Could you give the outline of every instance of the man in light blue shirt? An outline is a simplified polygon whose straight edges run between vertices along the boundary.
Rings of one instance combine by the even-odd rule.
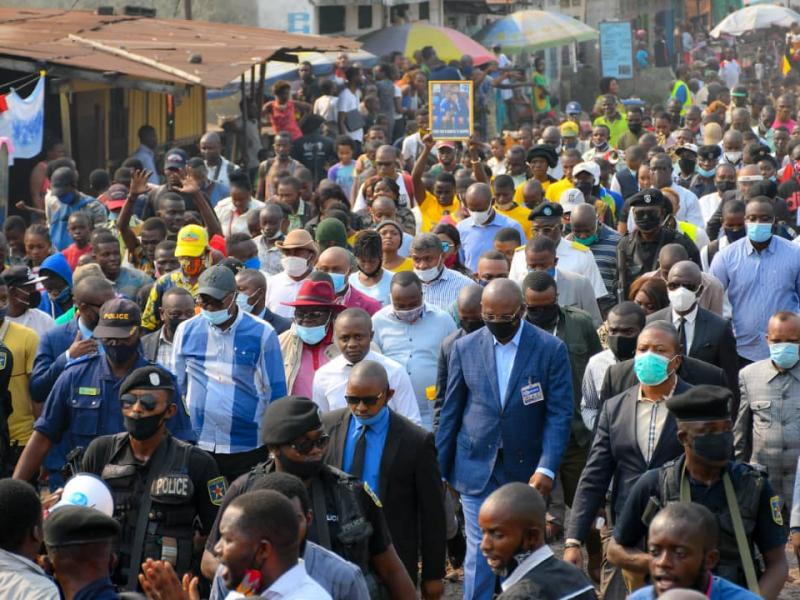
[[[518,230],[523,246],[527,239],[523,230],[518,222],[496,212],[493,206],[492,191],[490,185],[483,183],[473,183],[467,190],[465,197],[465,203],[471,216],[458,223],[457,228],[461,237],[461,252],[464,264],[472,271],[476,271],[479,258],[484,252],[494,249],[494,237],[501,228],[509,227]]]
[[[772,234],[775,221],[773,204],[767,197],[756,197],[747,202],[745,213],[747,236],[725,247],[716,254],[710,268],[711,274],[720,280],[726,290],[732,309],[732,320],[741,367],[753,362],[769,358],[769,350],[765,335],[770,317],[780,311],[800,312],[800,247]]]
[[[173,361],[181,388],[186,390],[186,402],[200,447],[213,455],[223,475],[231,481],[268,457],[262,442],[260,427],[261,417],[268,403],[287,394],[283,362],[277,336],[270,324],[239,309],[235,301],[237,291],[234,273],[225,266],[215,266],[204,271],[199,280],[196,301],[202,313],[180,324],[173,338]]]
[[[456,329],[456,324],[448,313],[423,302],[422,282],[414,272],[400,272],[393,276],[390,292],[392,303],[373,315],[374,340],[383,355],[401,363],[410,376],[419,407],[423,427],[431,431],[432,426],[439,347],[442,340]],[[429,397],[428,388],[432,391]]]
[[[414,237],[410,247],[410,256],[413,264],[414,272],[422,282],[424,300],[426,304],[445,310],[449,309],[455,302],[461,289],[475,283],[472,279],[454,270],[446,268],[443,262],[443,254],[442,241],[434,233],[421,233]]]
[[[155,160],[155,149],[157,146],[157,135],[155,129],[150,125],[142,125],[138,131],[138,137],[140,141],[140,146],[130,157],[141,161],[144,171],[151,173],[147,183],[155,185],[159,185],[160,181],[157,172]]]

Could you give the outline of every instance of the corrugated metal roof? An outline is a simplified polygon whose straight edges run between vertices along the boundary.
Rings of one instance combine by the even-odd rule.
[[[250,68],[282,52],[351,50],[360,47],[359,43],[347,38],[312,36],[238,25],[173,19],[158,19],[120,15],[102,16],[86,11],[66,11],[54,9],[38,9],[0,8],[0,56],[19,57],[36,61],[104,72],[115,72],[132,77],[175,83],[199,84],[209,88],[221,88]],[[190,63],[191,55],[201,55],[202,63]]]

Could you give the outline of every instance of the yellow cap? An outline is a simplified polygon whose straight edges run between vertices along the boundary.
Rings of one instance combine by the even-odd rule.
[[[578,125],[571,121],[566,121],[560,125],[560,130],[562,137],[577,137],[579,132]]]
[[[175,253],[176,257],[188,256],[189,257],[198,257],[202,255],[208,246],[208,235],[206,229],[198,225],[191,224],[183,227],[178,231],[177,242]]]

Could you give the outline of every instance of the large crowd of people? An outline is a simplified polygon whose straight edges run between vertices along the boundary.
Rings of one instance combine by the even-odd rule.
[[[194,147],[161,147],[152,126],[139,129],[140,148],[111,174],[98,169],[86,177],[55,142],[32,175],[33,198],[6,220],[0,242],[0,597],[6,599],[195,598],[372,599],[444,598],[444,580],[462,567],[464,599],[711,597],[717,599],[778,598],[788,577],[787,543],[800,557],[800,351],[800,106],[792,79],[766,86],[759,79],[730,81],[732,51],[720,56],[719,72],[679,63],[669,97],[657,105],[620,99],[618,82],[606,78],[593,108],[552,98],[542,59],[528,76],[495,47],[496,60],[476,67],[469,58],[445,64],[429,45],[409,59],[395,52],[369,70],[341,55],[331,76],[318,78],[304,62],[296,80],[277,82],[262,110],[270,131],[237,160],[227,156],[222,134],[209,130]],[[429,131],[428,80],[467,80],[474,82],[475,134],[464,141],[436,140]],[[558,557],[549,544],[564,540]]]

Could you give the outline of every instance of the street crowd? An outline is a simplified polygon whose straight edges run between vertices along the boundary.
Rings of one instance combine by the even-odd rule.
[[[656,104],[620,99],[618,81],[606,77],[594,107],[553,99],[541,58],[529,76],[495,47],[496,60],[476,67],[468,57],[446,64],[427,46],[410,58],[394,53],[369,70],[341,55],[331,77],[318,77],[302,62],[296,80],[276,82],[262,110],[271,136],[249,135],[241,161],[226,156],[223,135],[209,130],[193,149],[161,145],[150,125],[139,129],[140,148],[112,173],[96,169],[85,178],[57,140],[31,174],[31,200],[5,221],[0,248],[0,597],[6,600],[140,598],[404,599],[445,597],[444,581],[463,567],[464,599],[679,598],[776,599],[788,581],[787,547],[800,557],[800,495],[796,483],[800,453],[800,92],[792,80],[758,81],[743,70],[730,82],[734,51],[724,51],[718,71],[678,64],[669,96]],[[473,81],[475,134],[463,141],[436,140],[429,130],[428,81]]]

